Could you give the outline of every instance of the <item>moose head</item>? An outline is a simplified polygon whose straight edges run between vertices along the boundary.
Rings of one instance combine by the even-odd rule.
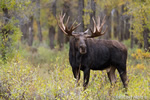
[[[100,22],[100,17],[98,17],[97,24],[96,26],[96,22],[93,17],[92,20],[93,18],[94,27],[93,32],[91,28],[90,29],[90,30],[92,34],[90,36],[88,33],[89,29],[88,29],[84,32],[74,32],[74,30],[82,23],[80,23],[76,25],[75,26],[76,21],[75,20],[69,29],[68,24],[70,17],[70,15],[67,19],[66,24],[64,24],[63,19],[64,21],[65,13],[63,16],[62,13],[59,17],[59,19],[57,16],[57,21],[60,28],[63,32],[65,35],[74,37],[75,41],[76,49],[77,47],[79,51],[82,55],[83,54],[87,53],[87,47],[86,42],[87,38],[92,38],[97,37],[103,35],[104,35],[107,30],[107,28],[102,32],[103,27],[105,23],[105,16],[103,19],[101,25]]]

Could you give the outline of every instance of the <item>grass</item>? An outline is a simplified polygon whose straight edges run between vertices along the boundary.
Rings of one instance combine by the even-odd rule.
[[[83,74],[81,71],[81,77],[79,86],[76,85],[69,62],[68,55],[68,45],[66,45],[64,50],[60,51],[56,48],[55,50],[51,50],[45,46],[40,46],[33,52],[32,48],[26,46],[22,46],[17,54],[12,61],[7,64],[0,67],[1,68],[0,72],[1,86],[2,86],[0,95],[3,100],[7,98],[12,99],[27,99],[44,100],[48,100],[48,99],[52,100],[56,99],[61,100],[116,100],[128,99],[133,100],[138,99],[136,100],[150,99],[150,70],[149,53],[145,54],[143,50],[137,49],[132,49],[134,50],[129,49],[127,66],[129,82],[128,86],[127,97],[125,94],[122,83],[119,76],[118,72],[116,70],[117,82],[115,85],[111,86],[107,76],[106,71],[91,71],[90,79],[88,87],[84,92],[82,87],[83,81]]]

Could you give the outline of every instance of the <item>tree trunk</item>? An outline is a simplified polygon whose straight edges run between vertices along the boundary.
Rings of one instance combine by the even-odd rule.
[[[6,29],[2,27],[1,31],[0,29],[2,36],[2,41],[3,47],[1,47],[2,51],[1,50],[2,56],[2,60],[3,58],[4,63],[6,63],[6,48],[9,44],[8,43],[8,34],[9,34],[11,30],[10,29]],[[4,24],[5,25],[7,25],[9,21],[10,17],[8,13],[8,8],[3,8],[2,11],[3,9],[4,19],[5,17]]]
[[[78,0],[78,23],[82,23],[80,25],[77,29],[79,32],[83,32],[84,30],[84,20],[83,19],[84,13],[83,8],[84,10],[84,0]]]
[[[91,8],[92,12],[90,14],[90,26],[89,24],[90,28],[93,28],[94,24],[93,23],[92,17],[93,18],[95,19],[96,9],[96,2],[93,0],[91,0]]]
[[[111,37],[111,14],[112,13],[108,12],[107,8],[105,8],[104,13],[106,17],[105,18],[106,21],[103,29],[105,29],[107,26],[108,28],[104,36],[105,39],[110,39]],[[102,22],[102,21],[101,20],[101,22]]]
[[[148,27],[144,27],[147,25],[146,24],[145,20],[143,20],[144,23],[143,28],[144,28],[143,35],[144,43],[144,47],[145,51],[146,51],[150,52],[150,31]],[[144,9],[144,14],[147,20],[148,20],[148,16],[145,12],[145,11]]]
[[[36,16],[36,20],[38,28],[38,37],[40,42],[42,42],[42,36],[43,38],[42,33],[40,21],[40,0],[37,0],[36,3],[37,11]]]
[[[68,16],[72,16],[72,11],[71,13],[70,5],[71,5],[69,0],[68,1],[64,1],[63,8],[63,13],[66,13],[66,17],[64,18],[64,22],[66,22]],[[65,43],[69,42],[69,37],[65,36]],[[68,23],[68,26],[71,26],[71,18]]]
[[[32,17],[31,15],[29,24],[29,28],[28,31],[29,29],[28,40],[28,45],[31,46],[32,46],[33,42],[33,15]]]
[[[145,28],[143,32],[144,45],[145,52],[146,51],[150,51],[150,41],[149,43],[150,36],[147,34],[150,34],[150,30],[147,28]]]
[[[63,49],[64,45],[64,34],[58,26],[58,42],[60,50]]]
[[[29,30],[28,31],[29,26],[28,28],[28,23],[24,23],[26,24],[20,25],[20,26],[22,34],[23,34],[21,38],[22,43],[26,44],[24,43],[26,43],[28,38],[28,34],[27,34]]]
[[[134,42],[133,32],[132,34],[131,32],[131,40],[130,47],[133,48]]]
[[[130,21],[130,17],[129,15],[127,19],[126,17],[126,23],[125,34],[125,38],[126,40],[130,38],[130,33],[129,28],[130,30],[130,26],[129,19]]]
[[[10,18],[9,14],[8,13],[8,8],[4,8],[1,10],[3,10],[5,22],[4,23],[5,25],[9,23],[8,22]]]
[[[49,45],[51,49],[54,49],[54,43],[55,35],[56,31],[55,33],[55,27],[52,25],[50,25],[49,28],[49,38],[50,42]],[[51,7],[50,8],[50,12],[52,12],[52,17],[53,16],[57,17],[56,16],[56,1],[58,0],[54,0],[54,2],[53,2]],[[51,16],[50,14],[49,18]],[[51,10],[52,8],[52,11]]]
[[[118,10],[115,9],[114,14],[114,21],[113,19],[114,25],[114,37],[117,38],[118,38],[119,32],[119,15]]]
[[[124,5],[122,5],[121,8],[121,12],[119,18],[119,40],[122,41],[123,41],[124,37],[124,21],[123,17],[124,9]]]
[[[50,44],[49,44],[51,49],[54,49],[54,42],[55,34],[55,30],[54,26],[50,26],[49,29],[49,36]]]

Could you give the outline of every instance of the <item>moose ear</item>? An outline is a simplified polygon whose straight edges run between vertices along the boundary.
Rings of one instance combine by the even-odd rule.
[[[87,29],[84,33],[84,34],[88,34],[89,29]]]

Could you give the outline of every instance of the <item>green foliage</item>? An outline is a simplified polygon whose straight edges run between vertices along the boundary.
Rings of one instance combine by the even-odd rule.
[[[17,100],[21,99],[30,100],[40,100],[38,99],[47,100],[59,99],[62,100],[106,100],[113,99],[111,100],[134,99],[149,99],[150,89],[149,87],[150,83],[150,79],[149,75],[150,71],[149,66],[150,66],[149,57],[150,54],[147,52],[143,52],[143,50],[135,48],[131,50],[130,48],[128,54],[127,70],[129,82],[129,87],[127,92],[128,96],[126,96],[118,73],[116,70],[117,82],[111,86],[107,76],[106,71],[91,71],[90,76],[90,81],[87,88],[84,92],[82,84],[83,82],[83,78],[80,79],[79,86],[74,78],[72,73],[72,69],[69,63],[68,52],[69,48],[68,43],[65,47],[64,50],[60,51],[58,50],[57,45],[54,50],[50,50],[48,46],[43,42],[40,47],[34,42],[33,48],[25,45],[18,45],[18,50],[15,49],[19,39],[20,39],[21,33],[16,23],[18,23],[13,17],[10,22],[2,28],[13,31],[13,34],[8,34],[8,38],[2,39],[2,36],[0,36],[0,50],[5,48],[5,50],[7,53],[6,57],[9,62],[5,65],[0,57],[0,98],[3,99]],[[149,20],[146,18],[142,18],[142,15],[138,15],[138,9],[133,9],[134,13],[133,25],[136,29],[132,30],[140,39],[141,34],[137,34],[143,32],[143,28],[140,24],[143,19],[146,24],[144,27],[149,27]],[[12,12],[16,5],[18,10],[20,6],[21,10],[16,11],[21,11],[25,10],[29,6],[22,7],[24,1],[28,6],[30,3],[30,1],[20,0],[17,3],[16,0],[1,0],[0,5],[1,8],[8,6],[7,4],[11,5],[9,9]],[[109,10],[115,7],[119,7],[126,2],[123,0],[104,0],[100,1],[96,0],[103,8],[107,7]],[[85,25],[89,24],[90,16],[89,18],[90,9],[84,9],[85,14],[83,17],[85,21]],[[57,20],[53,21],[55,16],[50,16],[48,20],[49,25],[55,25]],[[10,48],[6,48],[2,43],[9,42],[8,39],[9,38],[11,39]],[[142,7],[148,15],[150,10],[147,10],[148,4],[146,4]],[[129,47],[130,39],[123,42]],[[132,13],[132,7],[130,4],[129,7],[130,9],[128,14]],[[139,2],[135,3],[133,6],[139,7]],[[47,8],[44,13],[43,10],[42,14],[49,11]],[[83,73],[81,71],[81,77],[83,77]],[[43,20],[47,13],[42,17]],[[46,3],[50,0],[44,0]],[[27,11],[23,13],[28,13]],[[149,2],[148,0],[145,2]],[[140,18],[140,20],[137,19]]]
[[[112,9],[117,8],[120,13],[121,8],[120,10],[120,8],[122,5],[126,3],[126,1],[129,1],[127,0],[95,0],[97,4],[98,5],[102,8],[106,10],[107,8],[107,13],[110,13]]]
[[[90,15],[88,14],[84,14],[86,15],[82,16],[84,21],[84,24],[85,26],[90,24]],[[86,26],[85,28],[87,28]]]
[[[54,17],[51,13],[51,15],[48,19],[48,25],[51,26],[55,26],[56,28],[57,24],[57,21],[55,17],[55,15]]]
[[[0,68],[1,68],[0,72],[1,78],[1,86],[2,84],[0,96],[3,98],[16,99],[38,99],[38,96],[42,97],[40,98],[45,98],[43,94],[44,94],[46,90],[45,86],[46,87],[45,81],[38,76],[36,69],[33,69],[31,65],[30,65],[18,54],[17,54],[12,61],[6,64],[7,65],[2,65]],[[49,86],[48,83],[47,86]]]
[[[12,59],[15,54],[16,53],[15,48],[17,44],[17,43],[21,36],[21,32],[19,28],[16,26],[14,25],[19,22],[17,21],[19,20],[15,20],[13,17],[11,20],[11,22],[10,22],[4,26],[2,28],[0,31],[1,32],[0,37],[0,42],[1,40],[0,45],[0,51],[4,51],[6,53],[5,58],[5,59],[9,61],[10,60]],[[5,32],[3,34],[2,30],[10,31],[6,34],[4,34]],[[0,58],[1,59],[3,59],[1,55]],[[0,52],[1,54],[3,53],[1,52]]]
[[[16,0],[18,1],[14,0],[0,0],[0,8],[8,8],[10,10],[15,8],[19,8],[18,9],[23,7],[21,6],[27,5],[31,3],[31,0]]]
[[[39,47],[37,52],[36,54],[29,52],[29,48],[24,46],[23,51],[20,52],[13,60],[13,61],[1,67],[1,77],[3,84],[3,86],[7,88],[9,87],[9,91],[10,92],[6,92],[0,95],[8,95],[8,93],[12,93],[12,95],[8,98],[15,99],[20,99],[24,96],[24,99],[33,99],[31,98],[37,99],[41,98],[42,99],[58,99],[71,100],[71,99],[75,100],[79,99],[84,100],[91,99],[89,100],[110,99],[114,100],[118,99],[121,100],[126,98],[135,100],[134,99],[136,98],[141,99],[146,99],[150,98],[149,96],[150,90],[149,85],[150,81],[149,74],[150,72],[149,67],[150,63],[149,63],[148,59],[135,59],[131,54],[143,52],[140,50],[129,50],[128,60],[127,65],[129,84],[128,93],[127,91],[128,96],[126,96],[123,87],[122,83],[119,76],[118,72],[116,70],[117,82],[117,83],[112,86],[109,82],[106,72],[107,71],[91,71],[90,77],[90,81],[88,87],[85,91],[83,91],[82,82],[83,84],[82,76],[83,78],[83,74],[81,71],[81,78],[79,84],[80,85],[77,85],[73,76],[71,67],[69,63],[68,56],[68,48],[63,50],[61,52],[56,49],[53,51],[48,49],[44,47]],[[23,58],[20,56],[28,57],[28,62]],[[33,64],[36,66],[34,67],[31,65],[33,62],[37,62]],[[35,57],[38,56],[37,58]],[[41,59],[36,59],[39,58]],[[38,61],[33,61],[36,60]],[[30,65],[29,63],[30,60]]]
[[[9,18],[4,18],[2,21],[0,21],[1,26],[0,27],[1,28],[0,33],[1,33],[0,36],[0,59],[3,59],[4,62],[9,61],[12,59],[16,52],[15,51],[16,46],[17,42],[21,37],[21,32],[19,28],[18,29],[18,25],[19,21],[17,20],[16,19],[16,14],[14,17],[13,13],[17,14],[17,17],[21,17],[25,15],[27,15],[27,16],[31,14],[31,13],[26,14],[27,8],[28,10],[30,9],[29,4],[32,2],[29,0],[16,0],[18,1],[14,0],[0,0],[0,14],[1,12],[3,13],[8,13],[8,15],[4,17],[8,17]],[[8,22],[4,22],[3,20],[6,19],[8,20]],[[2,10],[2,9],[9,10],[6,12]],[[3,60],[0,60],[0,63],[2,63],[1,61]],[[4,15],[6,14],[2,14]]]
[[[144,28],[146,28],[150,29],[150,20],[149,16],[150,14],[150,10],[149,5],[150,7],[150,2],[149,0],[139,1],[133,1],[131,0],[127,8],[128,10],[127,14],[134,17],[132,18],[131,22],[132,21],[131,23],[133,24],[131,24],[133,28],[132,27],[131,33],[132,31],[134,35],[142,44],[143,42],[143,34]]]

